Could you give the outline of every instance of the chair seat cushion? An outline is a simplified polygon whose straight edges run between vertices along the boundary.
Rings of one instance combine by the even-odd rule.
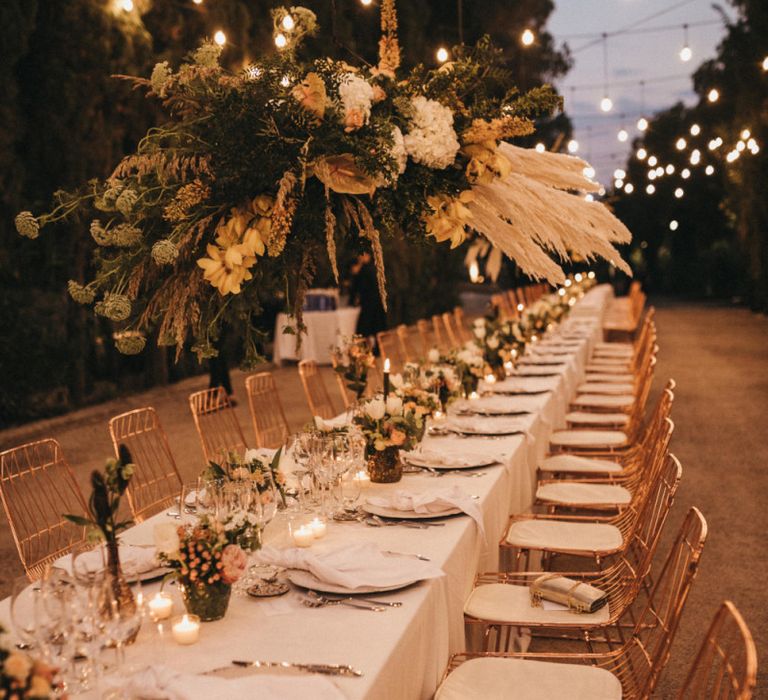
[[[627,505],[631,499],[631,492],[620,485],[606,484],[597,484],[561,481],[559,482],[543,484],[537,489],[536,498],[541,501],[579,506],[592,504],[599,505]]]
[[[589,380],[581,385],[576,389],[580,393],[609,394],[634,394],[634,385],[630,383],[594,382]]]
[[[521,659],[488,657],[471,659],[458,666],[443,682],[435,695],[435,700],[551,700],[555,698],[567,698],[571,700],[620,700],[622,693],[621,683],[613,674],[606,670],[582,664],[569,664]]]
[[[586,375],[586,382],[591,383],[595,382],[602,383],[622,383],[631,385],[634,381],[635,377],[632,373],[589,372],[589,370]]]
[[[621,531],[612,524],[575,522],[546,519],[526,519],[513,522],[508,529],[505,539],[508,544],[521,548],[536,549],[564,550],[584,553],[612,551],[620,548],[623,542]]]
[[[566,414],[566,422],[573,424],[611,426],[619,426],[626,425],[629,421],[629,415],[625,413],[592,413],[584,411],[574,411]]]
[[[584,457],[576,455],[563,454],[559,454],[545,458],[539,467],[544,471],[557,472],[592,473],[616,473],[622,471],[623,467],[621,464],[608,460]]]
[[[478,619],[498,622],[547,624],[545,623],[585,626],[606,622],[609,618],[609,605],[605,605],[599,610],[593,613],[575,613],[567,609],[549,610],[531,604],[529,587],[503,583],[481,584],[474,589],[465,603],[464,610],[465,614]]]
[[[616,395],[602,394],[587,393],[577,395],[572,403],[579,406],[586,407],[622,409],[627,409],[631,408],[634,402],[634,396],[628,394]]]
[[[565,430],[555,431],[550,438],[550,444],[559,447],[617,447],[627,444],[627,436],[624,432],[616,430],[597,430],[581,429],[579,430]]]
[[[595,350],[605,350],[615,352],[623,352],[634,353],[634,346],[632,343],[620,342],[598,342],[595,346]]]
[[[631,372],[631,362],[622,360],[614,362],[612,361],[594,360],[586,366],[585,371],[589,373],[618,374],[626,374]]]

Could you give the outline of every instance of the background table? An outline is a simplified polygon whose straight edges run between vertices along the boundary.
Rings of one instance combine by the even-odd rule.
[[[277,315],[274,338],[273,361],[277,366],[286,360],[314,360],[320,364],[331,364],[331,348],[335,345],[337,336],[350,336],[355,333],[360,307],[345,307],[330,311],[304,311],[303,318],[307,331],[302,338],[301,347],[297,349],[297,335],[293,333],[284,333],[283,328],[288,327],[295,328],[295,323],[287,314],[281,313]]]

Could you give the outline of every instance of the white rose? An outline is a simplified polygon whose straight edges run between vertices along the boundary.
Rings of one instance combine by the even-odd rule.
[[[403,384],[403,379],[401,374],[398,373],[390,375],[390,385],[396,389],[402,388]]]
[[[457,355],[457,359],[461,362],[466,364],[470,364],[473,360],[474,356],[466,350],[462,350]]]
[[[478,318],[474,320],[473,325],[476,327],[481,326],[485,326],[485,319],[483,318]]]
[[[386,410],[389,415],[396,416],[402,415],[403,411],[403,401],[399,396],[395,395],[388,395],[386,402]]]
[[[440,358],[440,351],[436,348],[431,348],[428,353],[428,361],[433,364],[439,362]]]
[[[485,326],[476,326],[474,329],[474,334],[476,338],[481,339],[485,338],[486,334],[486,330]]]
[[[154,540],[158,554],[163,554],[171,558],[178,554],[180,545],[177,525],[166,522],[155,524],[153,534]]]
[[[376,398],[371,400],[366,404],[365,409],[366,414],[373,420],[380,420],[384,417],[386,410],[384,399]]]
[[[487,345],[490,349],[494,350],[499,347],[499,340],[497,336],[491,336],[487,341]]]
[[[333,430],[333,425],[328,422],[319,416],[314,416],[314,422],[316,429],[322,432],[328,432]]]

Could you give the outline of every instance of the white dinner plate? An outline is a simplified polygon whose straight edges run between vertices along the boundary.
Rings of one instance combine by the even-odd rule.
[[[144,583],[154,581],[163,577],[173,570],[169,567],[162,566],[137,574],[124,574],[129,584],[137,581]]]
[[[390,586],[361,586],[354,589],[350,589],[339,585],[325,582],[317,578],[315,575],[308,571],[300,569],[290,569],[286,571],[286,576],[290,582],[297,586],[325,593],[348,595],[379,593],[398,590],[414,584],[422,579],[416,579],[399,584]]]
[[[360,506],[361,510],[373,515],[394,519],[434,519],[464,513],[461,509],[454,507],[447,507],[446,509],[436,512],[422,513],[418,513],[414,511],[407,511],[381,506],[377,506],[366,503]]]
[[[421,457],[417,451],[416,453],[400,453],[406,462],[419,467],[427,467],[432,469],[441,470],[469,469],[488,466],[497,463],[497,460],[484,455],[468,455],[462,458],[462,462],[457,461],[452,464],[445,464],[441,462],[436,463],[429,459]]]

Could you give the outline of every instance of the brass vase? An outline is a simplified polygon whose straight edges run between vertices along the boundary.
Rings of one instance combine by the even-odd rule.
[[[392,483],[400,481],[402,477],[402,464],[399,454],[399,447],[391,446],[381,450],[374,450],[369,454],[367,462],[368,471],[371,481],[375,483]]]

